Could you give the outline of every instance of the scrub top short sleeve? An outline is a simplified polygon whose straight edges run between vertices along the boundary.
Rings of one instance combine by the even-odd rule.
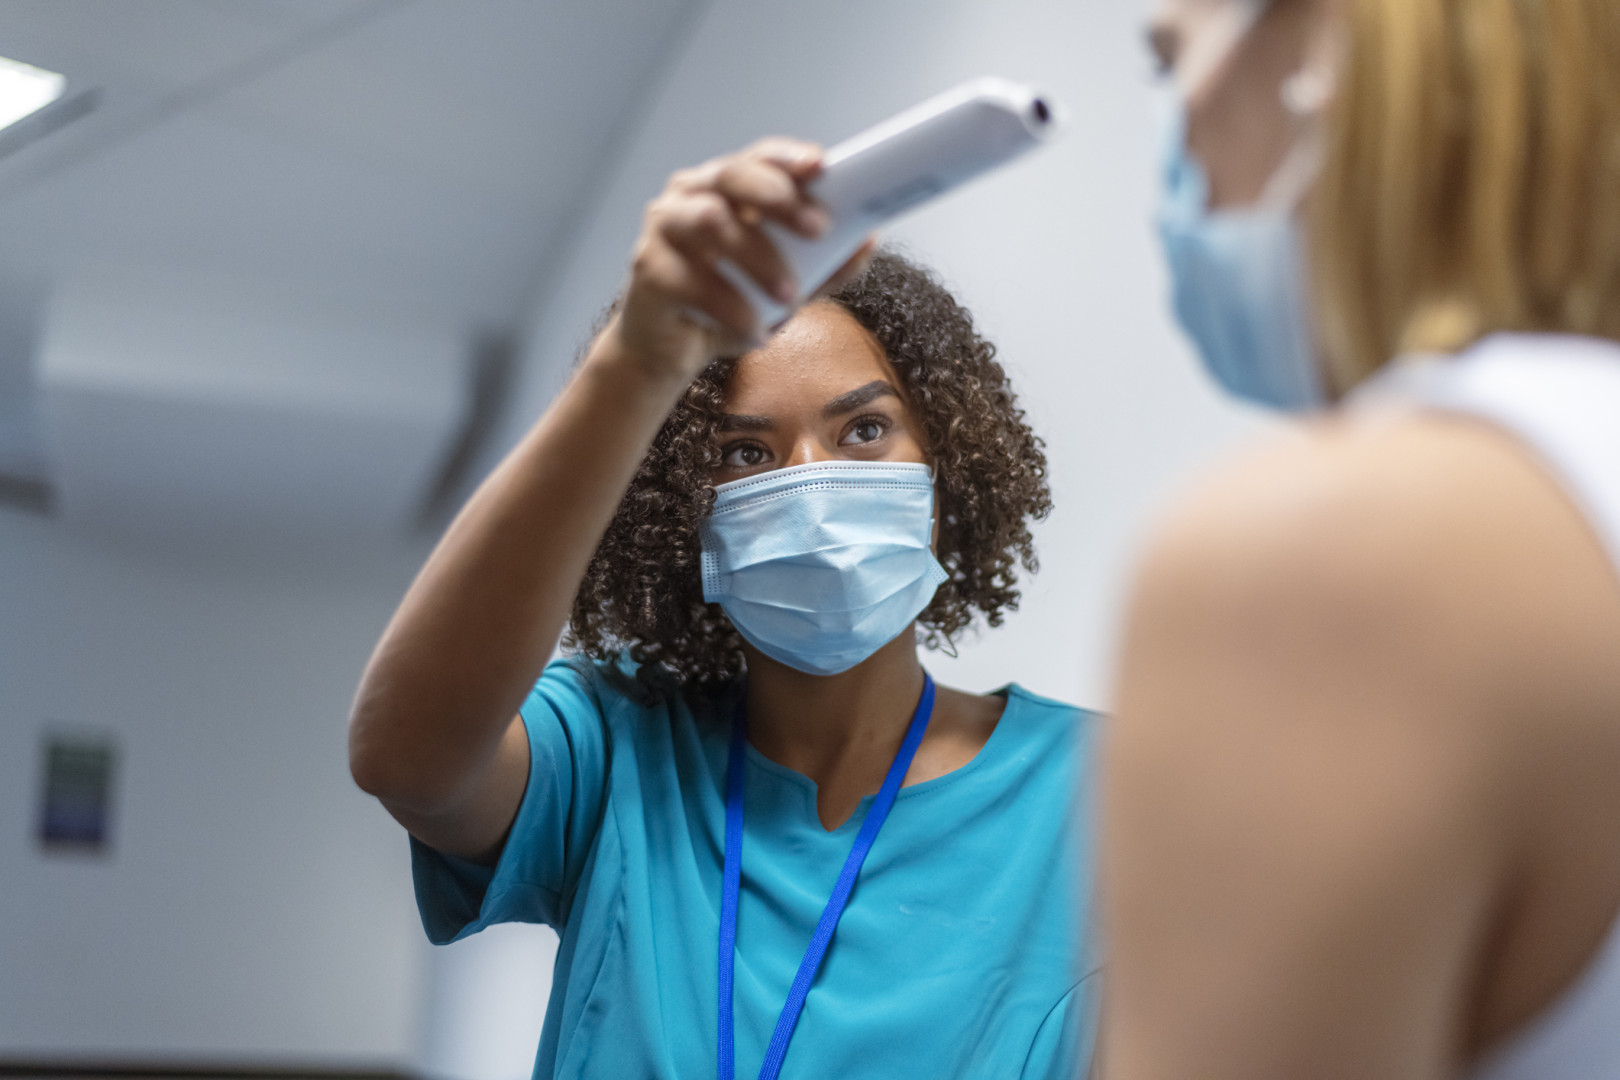
[[[500,922],[530,922],[559,927],[566,921],[605,803],[611,741],[605,723],[597,670],[581,660],[560,660],[549,665],[520,710],[530,745],[530,771],[526,791],[496,867],[490,868],[439,853],[411,838],[412,865],[416,896],[428,937],[434,944],[448,944]]]

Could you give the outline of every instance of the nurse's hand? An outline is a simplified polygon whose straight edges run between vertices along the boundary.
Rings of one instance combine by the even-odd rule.
[[[770,220],[809,240],[824,234],[830,223],[827,213],[806,191],[822,167],[822,150],[813,144],[775,137],[672,176],[663,192],[648,204],[621,307],[603,338],[651,374],[674,379],[684,386],[717,356],[738,354],[761,343],[762,329],[752,305],[715,268],[722,258],[746,273],[768,294],[787,302],[797,295],[799,284],[761,225]]]

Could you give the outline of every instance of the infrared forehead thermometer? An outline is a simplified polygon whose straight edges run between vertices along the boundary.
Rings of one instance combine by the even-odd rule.
[[[827,234],[810,242],[771,221],[761,225],[794,272],[801,291],[792,303],[784,304],[769,296],[738,266],[723,259],[716,267],[752,304],[763,326],[775,330],[852,258],[875,229],[1050,140],[1060,128],[1057,104],[1033,88],[1003,79],[985,78],[970,81],[914,107],[828,150],[822,171],[806,190],[827,209],[832,220]]]

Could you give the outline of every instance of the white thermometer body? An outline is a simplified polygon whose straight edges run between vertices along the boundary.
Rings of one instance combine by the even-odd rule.
[[[753,305],[763,326],[774,330],[822,287],[858,250],[874,230],[905,213],[1017,157],[1049,140],[1059,130],[1057,106],[1030,87],[994,77],[970,81],[908,110],[828,150],[822,172],[807,189],[829,212],[832,224],[824,237],[810,242],[769,221],[763,227],[795,273],[801,295],[786,305],[765,294],[742,270],[726,260],[718,264],[721,272]]]

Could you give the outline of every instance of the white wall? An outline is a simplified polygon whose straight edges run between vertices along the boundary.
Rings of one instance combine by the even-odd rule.
[[[1048,441],[1057,511],[1037,535],[1045,568],[1005,628],[963,645],[959,659],[932,659],[936,674],[965,687],[986,689],[1014,679],[1039,691],[1094,706],[1105,702],[1112,625],[1135,539],[1149,514],[1186,475],[1254,426],[1254,420],[1215,395],[1169,322],[1150,221],[1157,194],[1157,105],[1142,40],[1144,8],[1133,0],[836,0],[809,5],[763,0],[716,0],[592,215],[583,223],[560,287],[539,306],[528,346],[533,375],[520,420],[537,417],[560,384],[596,312],[620,285],[643,205],[672,170],[776,131],[833,142],[965,78],[991,73],[1036,82],[1068,104],[1073,128],[1059,145],[924,211],[892,235],[944,273],[999,345],[1036,428]]]
[[[433,949],[428,972],[428,994],[420,1036],[417,1066],[426,1077],[453,1080],[526,1080],[532,1073],[550,990],[558,940],[549,928],[531,924],[501,924],[449,946]]]
[[[415,919],[404,834],[347,776],[345,717],[357,675],[418,554],[381,552],[347,565],[231,560],[176,549],[143,551],[103,544],[47,520],[0,511],[0,1057],[140,1058],[386,1065],[407,1063],[415,1052],[427,948]],[[121,749],[109,859],[42,854],[33,843],[42,733],[57,726],[110,733]]]
[[[465,415],[473,336],[455,322],[418,317],[397,305],[368,305],[253,276],[166,266],[150,259],[144,266],[115,261],[83,266],[55,281],[35,360],[46,433],[55,508],[63,522],[127,536],[178,537],[231,548],[342,547],[361,552],[406,533]]]

